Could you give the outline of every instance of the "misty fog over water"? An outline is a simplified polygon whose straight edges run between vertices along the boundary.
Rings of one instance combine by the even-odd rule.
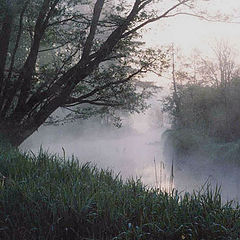
[[[164,141],[163,135],[164,131],[171,126],[167,122],[161,127],[152,126],[150,111],[146,111],[148,113],[135,115],[127,119],[127,124],[123,124],[123,128],[119,128],[104,125],[92,120],[84,121],[80,123],[71,123],[61,126],[43,126],[20,146],[22,150],[30,150],[35,153],[39,152],[41,146],[50,153],[56,153],[63,157],[63,148],[67,157],[75,156],[82,163],[89,162],[99,168],[109,169],[113,170],[115,174],[119,173],[124,179],[132,177],[135,179],[140,177],[145,185],[156,187],[156,180],[154,162],[154,158],[156,159],[157,175],[159,179],[159,171],[160,161],[164,162],[166,169],[166,178],[169,179],[171,166],[173,157],[170,151],[166,151],[170,145]],[[209,160],[196,155],[185,161],[174,161],[174,185],[180,192],[196,190],[200,189],[202,185],[208,181],[214,186],[217,184],[222,186],[222,196],[224,200],[238,200],[240,187],[239,181],[240,177],[239,168],[226,164],[222,166],[214,164]]]
[[[136,116],[136,122],[132,120],[131,126],[124,126],[121,128],[117,128],[113,126],[109,126],[91,121],[84,121],[80,124],[76,123],[67,124],[62,126],[47,126],[43,127],[22,144],[22,149],[30,149],[37,154],[41,146],[50,153],[58,153],[59,155],[63,155],[63,147],[67,156],[70,157],[73,155],[79,159],[82,163],[90,162],[98,167],[112,169],[116,173],[120,173],[123,178],[134,177],[142,177],[143,182],[149,185],[154,185],[154,166],[153,161],[154,157],[159,161],[163,161],[162,151],[161,135],[165,128],[152,129],[146,123],[148,117],[145,115],[140,116]]]

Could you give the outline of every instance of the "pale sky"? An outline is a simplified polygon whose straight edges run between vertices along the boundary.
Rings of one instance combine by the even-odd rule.
[[[214,43],[214,41],[219,40],[223,40],[227,41],[237,49],[240,49],[240,19],[238,24],[234,23],[210,22],[198,19],[194,17],[181,15],[171,18],[167,18],[160,21],[149,26],[151,29],[148,33],[144,38],[149,46],[161,46],[161,45],[174,43],[176,46],[181,48],[187,54],[191,52],[195,47],[207,55],[210,54],[211,49],[210,45]],[[240,0],[211,0],[208,2],[206,2],[205,8],[208,8],[208,11],[213,14],[219,12],[223,14],[227,14],[231,13],[240,16]],[[232,20],[236,21],[237,19]]]

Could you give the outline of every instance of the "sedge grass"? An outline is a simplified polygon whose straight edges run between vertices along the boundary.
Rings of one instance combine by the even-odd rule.
[[[231,201],[223,205],[219,188],[213,189],[208,185],[199,191],[184,194],[180,194],[175,190],[170,194],[146,187],[140,180],[131,179],[124,181],[110,170],[103,170],[89,164],[80,164],[75,158],[67,159],[41,151],[37,155],[20,153],[16,150],[2,148],[0,150],[0,173],[5,177],[0,185],[0,239],[8,240],[49,239],[88,239],[141,240],[153,240],[210,239],[239,239],[240,231],[240,211],[238,205],[233,207]]]

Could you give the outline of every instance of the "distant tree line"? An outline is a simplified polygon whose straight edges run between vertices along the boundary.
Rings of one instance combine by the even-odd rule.
[[[191,67],[194,71],[185,68],[185,70],[176,72],[176,78],[177,88],[172,95],[167,97],[164,102],[164,109],[169,112],[173,122],[173,129],[191,129],[196,130],[203,134],[214,138],[219,141],[228,142],[239,140],[240,138],[240,79],[239,68],[234,59],[234,51],[225,43],[221,41],[214,50],[217,62],[211,61],[201,57],[198,58],[197,68],[192,66]]]

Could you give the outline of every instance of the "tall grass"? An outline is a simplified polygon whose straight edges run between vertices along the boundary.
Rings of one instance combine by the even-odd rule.
[[[74,158],[67,160],[58,156],[48,154],[42,151],[36,156],[32,154],[23,154],[13,149],[0,147],[0,170],[1,174],[0,195],[0,239],[8,240],[49,239],[104,239],[125,240],[130,239],[153,240],[164,239],[168,240],[189,239],[239,239],[240,231],[240,210],[238,206],[233,208],[231,202],[222,205],[219,189],[212,189],[208,186],[191,194],[180,194],[175,190],[170,194],[146,187],[138,180],[131,179],[124,181],[110,170],[103,170],[89,164],[81,164]]]
[[[154,165],[155,183],[155,188],[160,191],[168,193],[168,194],[172,194],[174,187],[174,169],[173,158],[172,160],[171,169],[169,173],[167,170],[166,168],[165,170],[165,163],[162,161],[159,162],[159,165],[156,163],[156,160],[154,156]],[[157,171],[158,167],[159,166],[159,175],[158,177]],[[169,175],[167,178],[167,174],[169,174]]]

